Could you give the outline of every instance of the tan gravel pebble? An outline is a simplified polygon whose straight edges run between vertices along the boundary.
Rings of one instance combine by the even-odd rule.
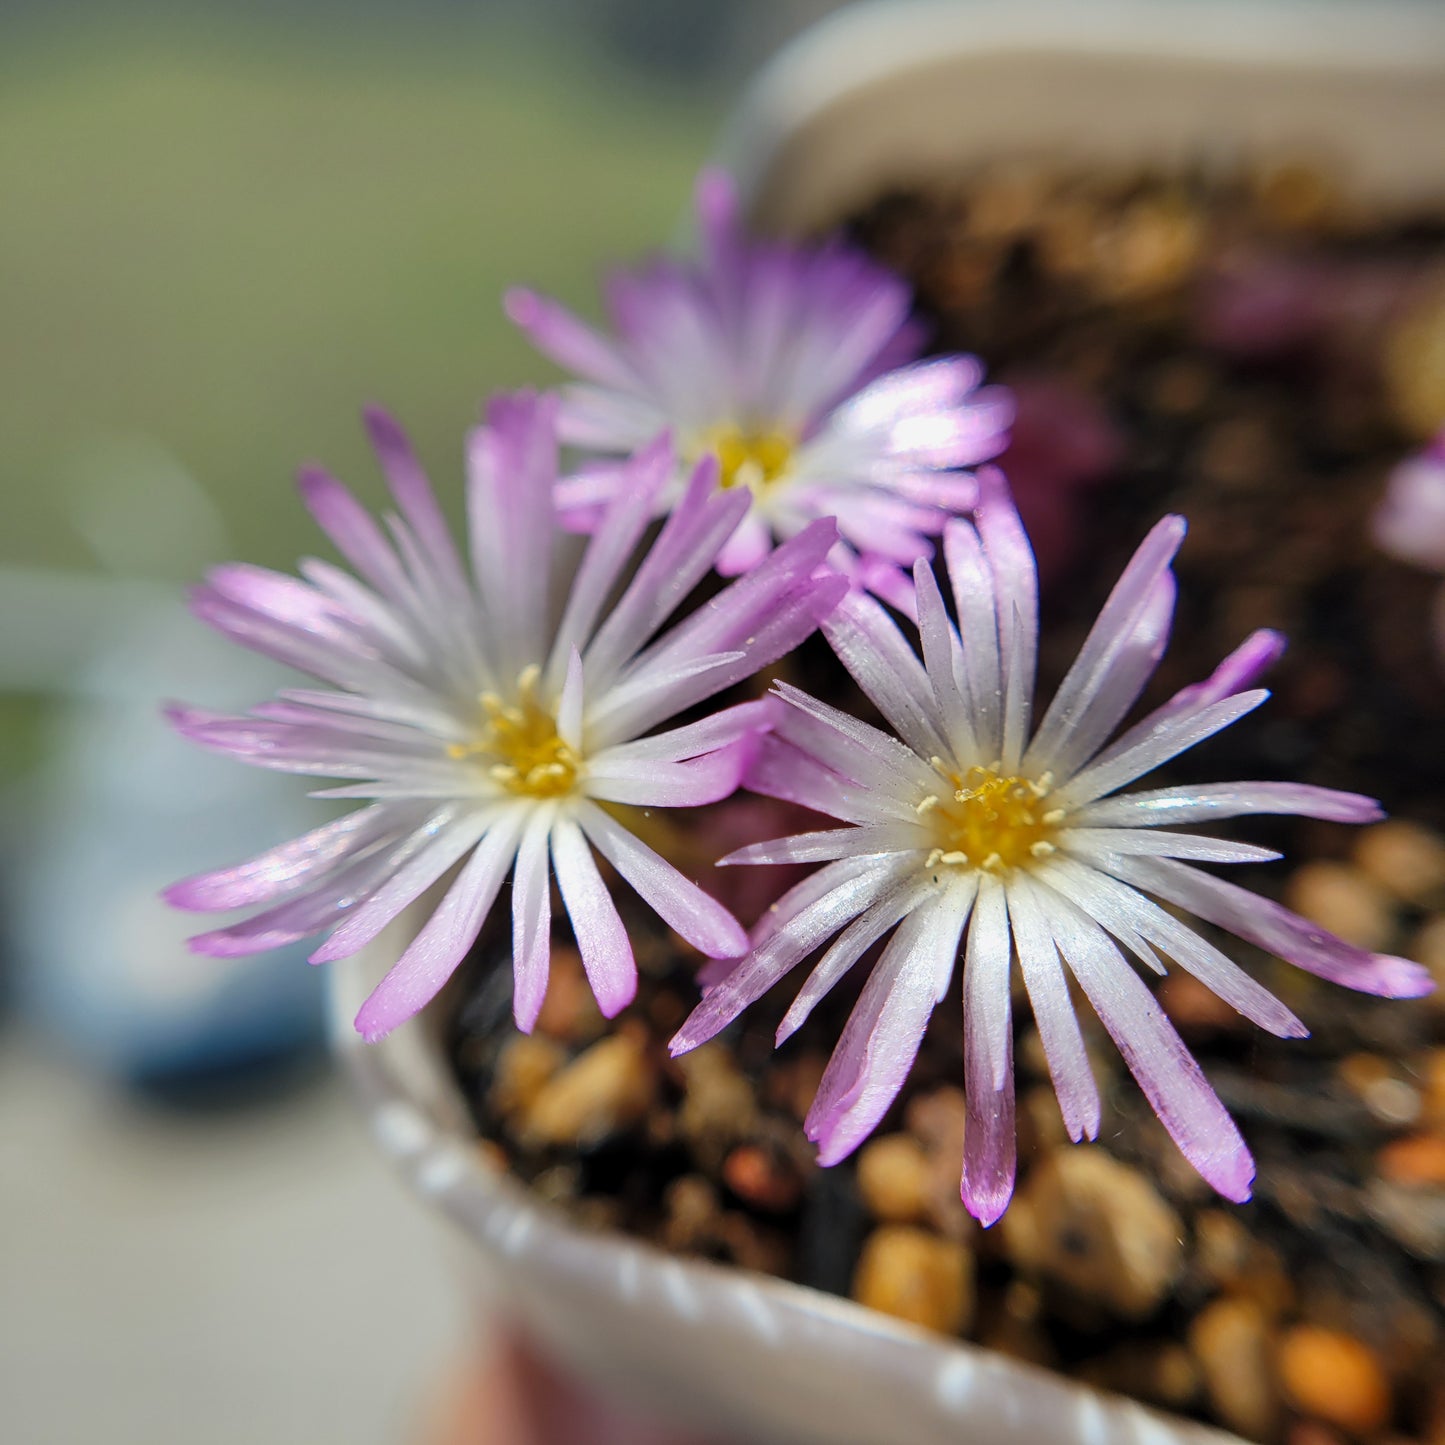
[[[534,1147],[578,1143],[585,1147],[640,1122],[650,1107],[656,1089],[656,1075],[640,1042],[631,1031],[621,1031],[592,1045],[545,1084],[522,1115],[519,1130],[524,1143]]]
[[[583,1043],[599,1037],[609,1025],[598,1007],[584,970],[579,952],[572,946],[558,944],[553,947],[546,994],[536,1024],[536,1032],[566,1043]]]
[[[1394,904],[1383,888],[1359,869],[1347,864],[1326,860],[1303,863],[1291,876],[1285,888],[1285,904],[1313,922],[1360,948],[1378,952],[1388,947],[1394,930]]]
[[[916,1096],[907,1105],[905,1120],[908,1130],[931,1152],[957,1147],[961,1165],[962,1153],[962,1138],[967,1115],[966,1097],[962,1089],[950,1085]]]
[[[530,1108],[545,1085],[567,1062],[567,1052],[559,1043],[538,1034],[518,1034],[507,1041],[499,1053],[488,1098],[489,1106],[505,1119]]]
[[[1245,1031],[1250,1026],[1237,1011],[1196,978],[1180,970],[1170,973],[1158,988],[1158,1001],[1186,1039],[1221,1032]]]
[[[1369,878],[1398,899],[1411,904],[1426,904],[1445,890],[1445,842],[1435,833],[1417,824],[1403,820],[1390,820],[1364,829],[1358,836],[1353,852],[1355,863]]]
[[[1294,1287],[1279,1257],[1248,1230],[1235,1214],[1223,1209],[1208,1209],[1200,1212],[1194,1219],[1195,1267],[1208,1285],[1227,1294],[1249,1301],[1271,1319],[1278,1318],[1292,1307],[1295,1297]]]
[[[1286,1445],[1345,1445],[1344,1438],[1336,1431],[1316,1420],[1297,1420],[1290,1425],[1285,1437]]]
[[[1350,1055],[1341,1061],[1336,1071],[1340,1080],[1369,1110],[1379,1122],[1391,1128],[1409,1127],[1419,1119],[1422,1107],[1419,1091],[1398,1073],[1391,1062],[1377,1055],[1363,1052]]]
[[[903,1225],[885,1225],[874,1231],[865,1243],[855,1272],[852,1295],[857,1301],[882,1312],[949,1335],[966,1331],[972,1320],[974,1305],[973,1259],[970,1251],[959,1242],[941,1238],[921,1228]]]
[[[757,1123],[758,1107],[754,1087],[741,1072],[729,1050],[718,1044],[709,1044],[682,1056],[675,1062],[684,1082],[685,1094],[678,1111],[678,1128],[700,1162],[710,1168],[719,1168],[729,1149],[747,1139]]]
[[[1270,1366],[1269,1329],[1265,1314],[1253,1301],[1240,1298],[1221,1298],[1210,1303],[1190,1324],[1189,1346],[1199,1367],[1210,1403],[1223,1422],[1230,1428],[1250,1438],[1263,1439],[1273,1434],[1277,1422],[1280,1402]]]
[[[817,1050],[800,1052],[797,1057],[786,1061],[775,1061],[765,1081],[769,1106],[787,1111],[800,1123],[804,1121],[816,1095],[817,1089],[827,1065],[828,1054]]]
[[[1391,1414],[1391,1390],[1386,1374],[1374,1352],[1353,1336],[1303,1323],[1289,1330],[1280,1342],[1277,1361],[1280,1378],[1287,1398],[1301,1412],[1355,1434],[1369,1435],[1383,1428]]]
[[[913,1223],[924,1219],[929,1211],[932,1175],[927,1153],[918,1139],[906,1134],[895,1134],[872,1139],[858,1156],[857,1182],[864,1205],[876,1220],[898,1223]]]
[[[1001,1224],[1003,1248],[1019,1269],[1056,1281],[1085,1296],[1094,1296],[1114,1313],[1129,1318],[1144,1318],[1163,1301],[1181,1268],[1184,1258],[1182,1221],[1144,1175],[1112,1158],[1102,1148],[1069,1146],[1053,1152],[1030,1172]]]
[[[954,1086],[943,1086],[929,1093],[915,1097],[906,1108],[905,1121],[908,1131],[923,1144],[928,1160],[930,1176],[927,1212],[929,1222],[947,1237],[957,1240],[970,1240],[976,1231],[974,1222],[961,1201],[960,1188],[967,1109],[964,1091]]]

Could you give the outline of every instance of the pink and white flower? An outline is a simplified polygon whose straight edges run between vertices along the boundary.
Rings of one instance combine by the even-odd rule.
[[[770,703],[743,704],[659,733],[660,725],[782,656],[813,630],[847,585],[821,568],[837,532],[826,520],[805,529],[760,567],[663,632],[664,625],[710,568],[748,509],[747,495],[718,490],[714,462],[700,463],[651,547],[638,559],[639,544],[675,467],[666,444],[653,445],[626,468],[576,568],[560,563],[579,543],[557,527],[550,502],[557,475],[556,400],[521,394],[496,400],[468,443],[469,566],[453,540],[430,486],[399,427],[376,411],[367,419],[398,513],[377,522],[338,481],[315,469],[301,477],[303,499],[354,571],[313,559],[302,562],[300,579],[241,564],[219,567],[193,595],[194,613],[233,640],[315,676],[325,687],[288,690],[242,717],[174,707],[174,725],[199,744],[258,766],[345,780],[318,795],[366,805],[245,863],[174,884],[166,896],[179,908],[212,911],[260,906],[261,911],[192,940],[197,951],[223,957],[256,953],[330,930],[313,963],[354,955],[428,888],[459,867],[443,898],[357,1016],[358,1031],[375,1040],[423,1007],[464,959],[510,874],[516,1019],[531,1029],[548,981],[551,878],[556,880],[599,1006],[611,1017],[633,998],[637,977],[628,935],[592,855],[595,848],[668,924],[714,959],[743,953],[748,940],[733,916],[624,827],[603,804],[685,808],[722,799],[736,787]]]
[[[841,537],[829,560],[853,579],[906,609],[912,607],[908,568],[928,555],[947,518],[972,506],[977,484],[965,469],[1001,451],[1012,414],[1010,399],[998,388],[979,389],[983,369],[973,357],[950,356],[917,363],[921,337],[910,317],[911,292],[903,280],[841,242],[809,247],[750,239],[742,231],[734,189],[725,175],[705,172],[696,191],[702,257],[694,263],[668,259],[613,276],[606,295],[615,336],[604,336],[556,303],[519,288],[506,297],[507,312],[543,353],[582,379],[563,388],[559,426],[563,441],[603,458],[626,456],[668,429],[678,443],[680,471],[658,499],[663,508],[676,503],[687,466],[706,454],[718,457],[723,488],[744,491],[752,501],[745,519],[718,557],[718,572],[736,576],[758,564],[772,546],[822,517],[836,517]],[[559,486],[558,503],[571,525],[589,530],[618,483],[618,467],[605,461],[584,468]]]
[[[945,997],[961,954],[968,1111],[961,1196],[985,1225],[1000,1217],[1012,1193],[1016,1161],[1010,975],[1016,958],[1072,1139],[1098,1136],[1101,1101],[1068,992],[1072,974],[1179,1148],[1212,1187],[1234,1201],[1249,1197],[1254,1165],[1239,1132],[1126,953],[1159,974],[1166,955],[1256,1024],[1286,1038],[1307,1032],[1294,1014],[1206,939],[1148,896],[1183,909],[1323,978],[1366,993],[1405,998],[1431,989],[1420,965],[1353,947],[1285,909],[1193,865],[1257,862],[1278,854],[1174,828],[1233,816],[1276,812],[1362,824],[1381,816],[1377,804],[1362,796],[1291,783],[1243,782],[1165,788],[1119,795],[1119,789],[1250,712],[1268,696],[1250,685],[1281,649],[1276,634],[1256,632],[1212,674],[1108,741],[1154,672],[1167,641],[1176,593],[1170,564],[1184,537],[1184,520],[1168,516],[1150,532],[1128,565],[1041,721],[1031,725],[1039,615],[1033,554],[1000,477],[986,475],[974,519],[950,522],[943,543],[959,626],[955,626],[928,565],[915,566],[923,659],[873,599],[850,595],[823,627],[839,658],[897,733],[896,738],[785,685],[777,688],[787,707],[750,768],[749,787],[833,815],[847,825],[742,848],[723,862],[826,864],[781,899],[754,931],[752,952],[717,981],[672,1042],[681,1053],[711,1038],[804,958],[828,944],[777,1031],[781,1043],[872,945],[890,934],[830,1061],[805,1125],[826,1165],[848,1156],[880,1122],[909,1072],[933,1008]]]

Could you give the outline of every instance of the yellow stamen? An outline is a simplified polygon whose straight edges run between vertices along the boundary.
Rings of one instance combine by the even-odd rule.
[[[957,866],[967,865],[993,873],[1003,873],[1047,858],[1056,850],[1050,836],[1065,817],[1064,809],[1046,810],[1039,805],[1048,794],[1054,778],[1048,773],[1035,780],[1003,774],[1000,765],[972,767],[961,775],[934,759],[935,768],[942,773],[952,790],[941,799],[930,794],[914,807],[920,817],[929,819],[937,842],[925,864],[931,868],[940,863]]]
[[[717,457],[720,470],[720,485],[724,490],[744,485],[756,493],[783,476],[791,463],[797,440],[792,435],[780,428],[749,429],[736,425],[722,425],[703,436],[700,452],[712,451]]]
[[[488,776],[512,794],[540,799],[562,797],[574,789],[582,763],[579,755],[558,734],[555,715],[537,700],[540,669],[534,665],[524,670],[518,680],[516,701],[509,704],[493,692],[482,693],[478,700],[484,719],[475,739],[467,744],[452,744],[447,753],[456,760],[474,758],[485,766]]]

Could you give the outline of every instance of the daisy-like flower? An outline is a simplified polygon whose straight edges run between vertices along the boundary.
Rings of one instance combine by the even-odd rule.
[[[717,981],[672,1042],[681,1053],[713,1036],[800,961],[832,939],[777,1031],[785,1040],[864,952],[891,931],[833,1054],[805,1124],[826,1165],[844,1159],[878,1125],[908,1073],[933,1008],[945,995],[962,954],[967,1108],[962,1199],[985,1225],[1000,1217],[1012,1193],[1016,1164],[1010,975],[1016,957],[1070,1136],[1097,1137],[1101,1104],[1066,981],[1071,972],[1182,1153],[1217,1191],[1234,1201],[1248,1198],[1254,1165],[1237,1129],[1125,952],[1159,973],[1165,954],[1255,1023],[1285,1038],[1307,1033],[1297,1017],[1211,943],[1146,895],[1174,904],[1325,979],[1372,994],[1410,997],[1430,991],[1421,966],[1354,948],[1278,905],[1193,866],[1256,861],[1279,856],[1259,848],[1173,830],[1175,826],[1263,812],[1363,823],[1381,816],[1372,799],[1304,785],[1248,781],[1117,794],[1119,789],[1257,707],[1268,694],[1249,685],[1281,648],[1276,634],[1255,633],[1214,672],[1108,742],[1158,664],[1169,631],[1176,589],[1169,567],[1186,531],[1181,518],[1165,517],[1136,551],[1037,728],[1030,728],[1038,625],[1034,558],[1000,477],[985,475],[975,521],[950,522],[943,542],[963,643],[927,565],[915,567],[923,660],[872,598],[849,596],[823,627],[842,662],[898,734],[896,738],[785,685],[778,689],[787,706],[752,767],[748,785],[841,819],[849,825],[742,848],[724,862],[827,864],[785,895],[755,930],[753,951]]]
[[[747,497],[719,491],[713,462],[702,464],[645,556],[635,555],[674,464],[666,444],[655,445],[631,466],[573,573],[561,564],[579,543],[556,526],[550,502],[557,469],[554,399],[520,395],[498,399],[469,441],[467,495],[471,567],[465,565],[406,437],[382,413],[368,413],[368,425],[399,512],[380,526],[341,484],[318,470],[302,474],[303,499],[357,575],[320,560],[302,562],[303,580],[244,565],[219,567],[194,594],[194,613],[233,640],[313,675],[328,687],[292,690],[238,718],[176,707],[173,722],[199,744],[259,766],[346,780],[319,796],[363,800],[366,806],[247,862],[173,885],[167,899],[183,909],[224,910],[262,905],[262,912],[192,940],[200,953],[250,955],[331,929],[313,963],[351,956],[451,868],[461,865],[443,900],[357,1015],[357,1029],[374,1040],[424,1007],[467,954],[510,872],[516,1022],[529,1031],[542,1004],[549,971],[550,879],[555,877],[595,996],[609,1017],[632,999],[637,979],[629,939],[592,854],[595,848],[671,927],[712,958],[741,954],[748,940],[733,916],[625,828],[605,805],[692,806],[721,799],[736,788],[767,703],[744,704],[660,733],[658,726],[775,660],[809,634],[847,586],[821,566],[836,534],[827,521],[809,528],[757,569],[659,635],[741,520]]]
[[[756,565],[777,540],[793,536],[818,517],[836,517],[841,535],[831,565],[901,607],[912,610],[908,567],[928,555],[947,518],[972,506],[977,483],[964,469],[999,453],[1013,412],[1008,395],[997,388],[978,389],[983,369],[972,357],[954,356],[918,363],[921,335],[910,319],[911,291],[901,279],[839,242],[811,248],[749,239],[741,229],[734,187],[724,175],[710,171],[698,181],[697,204],[702,254],[696,264],[666,259],[612,277],[607,296],[615,338],[605,337],[559,305],[525,290],[510,291],[507,311],[540,351],[583,380],[564,388],[560,428],[563,441],[604,457],[628,455],[667,428],[677,440],[683,469],[705,453],[718,457],[723,488],[745,490],[753,505],[717,560],[718,572],[736,576]],[[559,506],[570,524],[587,531],[618,483],[617,466],[603,462],[566,479],[558,489]],[[668,507],[681,495],[682,469],[659,501]]]

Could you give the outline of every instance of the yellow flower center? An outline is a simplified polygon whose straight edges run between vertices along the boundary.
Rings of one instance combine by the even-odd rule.
[[[744,485],[755,492],[777,480],[790,466],[795,448],[795,439],[781,429],[747,430],[739,426],[722,426],[705,436],[703,450],[712,450],[718,458],[720,469],[720,485],[724,490]]]
[[[517,700],[508,705],[496,693],[481,693],[479,701],[485,719],[474,742],[453,745],[447,749],[450,756],[459,760],[473,756],[485,765],[490,778],[516,796],[546,799],[564,796],[575,787],[582,762],[576,751],[559,736],[555,715],[538,702],[536,694],[541,669],[534,665],[525,669],[518,679]]]
[[[1045,800],[1054,780],[1048,773],[1036,780],[1002,774],[998,767],[973,766],[961,775],[949,769],[941,759],[932,759],[933,765],[953,791],[927,795],[917,806],[918,814],[933,826],[936,842],[926,866],[963,866],[1000,873],[1044,859],[1054,852],[1053,835],[1064,819],[1064,810],[1048,808]]]

